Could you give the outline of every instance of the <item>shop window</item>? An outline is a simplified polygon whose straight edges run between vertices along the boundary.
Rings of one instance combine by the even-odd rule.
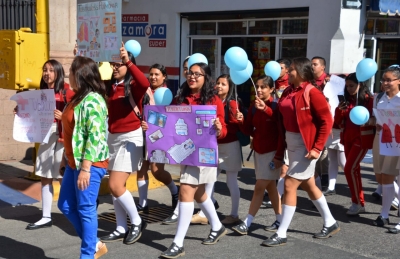
[[[384,34],[385,35],[398,35],[399,33],[399,21],[395,20],[376,20],[376,29],[375,34],[380,35]]]
[[[194,23],[190,23],[190,35],[216,35],[216,23],[214,22],[196,22]]]
[[[368,19],[367,22],[365,30],[365,34],[368,35],[373,35],[374,33],[374,20],[372,19]]]
[[[252,35],[272,34],[279,34],[279,21],[273,20],[275,21],[270,20],[272,21],[250,21],[249,24],[249,34]]]
[[[218,22],[218,35],[246,35],[247,23],[247,21],[241,21],[237,22]]]
[[[281,58],[289,58],[289,59],[297,57],[306,57],[307,55],[307,39],[284,39],[282,40],[281,41]]]
[[[294,20],[283,20],[283,28],[282,33],[285,34],[307,34],[308,32],[308,20],[306,19],[296,19]]]

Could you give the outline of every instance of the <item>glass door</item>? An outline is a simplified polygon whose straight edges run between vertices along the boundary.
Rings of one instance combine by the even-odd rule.
[[[376,60],[376,46],[377,42],[375,38],[373,37],[370,39],[365,39],[364,42],[364,49],[363,58],[370,58],[374,60]],[[377,80],[378,84],[378,89],[375,83],[376,76],[374,76],[366,82],[367,86],[369,86],[370,90],[372,93],[376,93],[380,92],[379,87],[379,80]]]
[[[221,68],[221,52],[220,54],[221,45],[220,47],[221,42],[219,38],[192,38],[191,47],[191,52],[189,52],[193,54],[196,53],[200,53],[204,55],[207,59],[208,60],[208,64],[211,70],[213,80],[215,80],[217,76],[221,75],[220,74]]]

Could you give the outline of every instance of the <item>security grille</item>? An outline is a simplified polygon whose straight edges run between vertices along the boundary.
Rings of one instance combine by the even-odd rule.
[[[0,30],[17,30],[23,27],[28,27],[32,29],[32,32],[36,32],[36,21],[35,17],[36,5],[36,1],[22,0],[0,0]]]

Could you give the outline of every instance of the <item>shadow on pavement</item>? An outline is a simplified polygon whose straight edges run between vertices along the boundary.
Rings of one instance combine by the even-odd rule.
[[[16,259],[25,258],[26,258],[27,252],[28,250],[29,252],[29,258],[42,259],[50,259],[52,258],[46,256],[44,251],[43,250],[43,249],[37,247],[26,243],[20,242],[10,238],[2,236],[0,236],[0,244],[4,248],[0,249],[0,258]],[[4,249],[7,247],[9,249]]]

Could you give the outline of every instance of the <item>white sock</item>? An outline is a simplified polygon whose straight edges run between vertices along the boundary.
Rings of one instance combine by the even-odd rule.
[[[254,218],[251,214],[248,214],[244,220],[243,221],[249,229],[249,227],[250,227]]]
[[[329,180],[329,184],[328,189],[331,190],[335,190],[336,181],[338,173],[338,154],[340,151],[329,149],[328,150],[329,166],[328,172]]]
[[[277,185],[277,189],[280,197],[282,197],[282,196],[284,192],[284,178],[279,178]]]
[[[179,214],[179,206],[180,202],[179,199],[176,207],[173,213],[174,214],[178,216]]]
[[[232,204],[231,207],[231,211],[230,215],[232,215],[234,217],[238,217],[238,213],[240,196],[240,191],[237,180],[238,172],[234,172],[228,171],[226,173],[226,182],[230,192],[231,200]]]
[[[176,186],[174,181],[172,180],[167,186],[169,189],[172,195],[177,194],[178,190],[177,186]]]
[[[179,209],[180,213],[178,218],[176,235],[173,242],[178,246],[181,247],[183,246],[183,242],[186,234],[189,227],[194,208],[194,202],[180,202],[179,205]]]
[[[139,204],[141,207],[145,207],[147,205],[148,187],[148,180],[138,180],[137,182],[139,194]]]
[[[382,187],[382,207],[380,216],[381,215],[384,219],[389,218],[389,213],[392,201],[393,201],[394,193],[394,185],[392,184],[383,184]]]
[[[317,187],[321,190],[322,190],[321,179],[319,176],[315,178],[315,183]]]
[[[400,196],[399,195],[399,187],[396,181],[394,181],[393,185],[394,183],[394,188],[395,194],[394,192],[395,197],[399,200]]]
[[[215,199],[213,197],[214,187],[214,183],[206,183],[205,186],[205,191],[208,197],[210,197],[213,203],[215,203]],[[200,217],[206,217],[206,216],[202,210],[200,210],[199,213],[198,213]]]
[[[380,195],[382,195],[382,185],[380,184],[378,184],[377,189],[374,191]]]
[[[51,183],[50,185],[46,185],[42,186],[41,192],[42,196],[42,218],[34,224],[38,225],[42,225],[47,223],[51,221],[51,210],[53,199],[53,187]]]
[[[399,223],[394,227],[399,230],[400,230],[400,223]]]
[[[203,212],[206,216],[210,224],[213,231],[217,231],[221,229],[222,225],[222,224],[219,219],[213,203],[209,197],[207,197],[207,199],[202,203],[198,203],[199,206]]]
[[[276,222],[277,220],[280,224],[282,221],[282,214],[276,214]]]
[[[142,221],[139,215],[133,198],[131,194],[127,189],[126,192],[122,195],[120,197],[116,198],[117,200],[129,216],[130,220],[132,224],[137,225],[141,224]]]
[[[128,229],[127,224],[127,214],[126,212],[117,199],[113,196],[112,195],[112,200],[113,202],[116,220],[116,230],[121,233],[125,233]]]
[[[291,206],[283,204],[282,207],[282,220],[280,223],[280,225],[276,233],[277,233],[278,237],[282,238],[286,238],[287,237],[286,233],[289,226],[294,215],[296,208],[296,206]]]
[[[324,225],[325,227],[329,227],[336,223],[336,221],[333,217],[328,206],[326,199],[324,195],[322,195],[319,199],[315,200],[312,200],[312,201],[321,215],[323,219]]]

